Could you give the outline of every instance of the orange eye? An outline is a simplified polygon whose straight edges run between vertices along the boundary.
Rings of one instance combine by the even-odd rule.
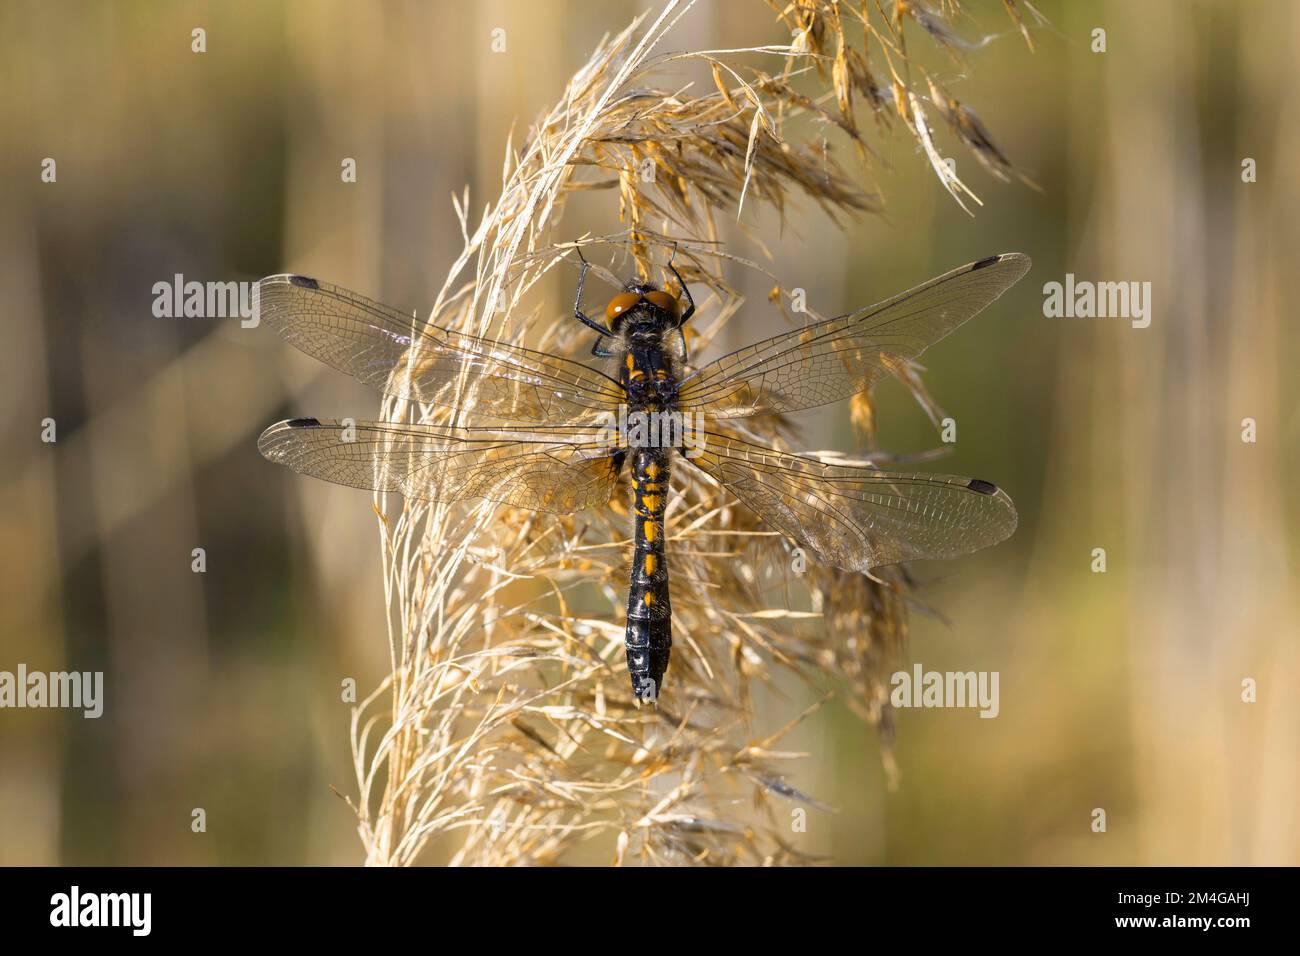
[[[607,326],[612,328],[616,319],[623,313],[635,306],[642,297],[636,292],[627,292],[614,297],[607,305],[605,312]]]
[[[678,311],[678,300],[668,292],[664,291],[652,291],[645,294],[644,298],[653,305],[668,312],[676,318]]]

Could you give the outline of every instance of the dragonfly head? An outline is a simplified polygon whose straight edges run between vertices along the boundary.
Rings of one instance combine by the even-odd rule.
[[[624,291],[610,300],[605,311],[606,324],[616,335],[626,328],[632,332],[652,333],[657,334],[677,326],[680,313],[678,299],[670,293],[660,289],[653,284],[639,280],[632,280],[625,285]]]

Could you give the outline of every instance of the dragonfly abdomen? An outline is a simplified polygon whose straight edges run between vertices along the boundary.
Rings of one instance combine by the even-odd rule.
[[[671,645],[671,610],[667,564],[665,554],[665,514],[669,484],[669,450],[661,448],[644,448],[633,451],[631,466],[634,527],[634,553],[632,563],[625,636],[626,656],[634,694],[641,700],[658,699],[669,660]]]

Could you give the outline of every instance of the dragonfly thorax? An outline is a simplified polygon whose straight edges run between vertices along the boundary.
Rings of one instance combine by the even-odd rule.
[[[675,407],[679,387],[677,370],[671,350],[665,346],[663,330],[634,324],[624,332],[624,344],[619,378],[626,392],[629,407],[634,410],[668,411]]]

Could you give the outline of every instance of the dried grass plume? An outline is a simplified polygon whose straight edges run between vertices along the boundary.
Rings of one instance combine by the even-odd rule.
[[[887,675],[897,661],[905,638],[908,582],[899,570],[870,578],[811,565],[803,576],[791,574],[787,545],[702,475],[678,470],[666,522],[673,565],[675,650],[660,705],[637,706],[623,668],[623,608],[631,527],[625,486],[606,507],[561,517],[484,504],[447,506],[376,496],[385,575],[392,674],[354,710],[352,740],[358,791],[352,799],[368,864],[540,864],[566,862],[765,864],[810,861],[790,830],[790,807],[826,808],[787,784],[782,737],[812,710],[793,713],[778,731],[756,735],[751,691],[785,673],[811,685],[820,701],[836,693],[883,733],[888,761]],[[571,355],[580,342],[568,303],[540,299],[538,282],[555,268],[570,276],[576,243],[598,264],[613,260],[659,278],[670,248],[701,306],[691,352],[699,354],[742,304],[727,275],[756,265],[720,245],[719,224],[764,207],[780,213],[793,202],[813,202],[835,220],[880,209],[880,200],[860,185],[876,161],[862,113],[877,136],[899,127],[916,140],[946,189],[961,203],[975,196],[941,160],[933,142],[932,113],[997,176],[1020,175],[973,113],[908,56],[908,42],[927,41],[958,61],[984,42],[962,39],[957,4],[770,0],[770,11],[791,42],[743,50],[667,52],[665,39],[689,3],[674,1],[602,42],[518,148],[507,146],[500,197],[475,219],[467,192],[455,202],[464,244],[431,311],[430,322]],[[612,234],[576,240],[560,226],[567,202],[604,203]],[[386,399],[387,420],[439,421],[442,412]],[[774,419],[749,426],[762,441],[783,444],[783,422]],[[1037,14],[1024,0],[1004,0],[1014,26],[1030,39],[1020,11]],[[863,397],[854,404],[854,421],[870,433],[871,403]],[[692,69],[709,82],[669,82]],[[773,282],[772,302],[783,309],[788,295]]]

